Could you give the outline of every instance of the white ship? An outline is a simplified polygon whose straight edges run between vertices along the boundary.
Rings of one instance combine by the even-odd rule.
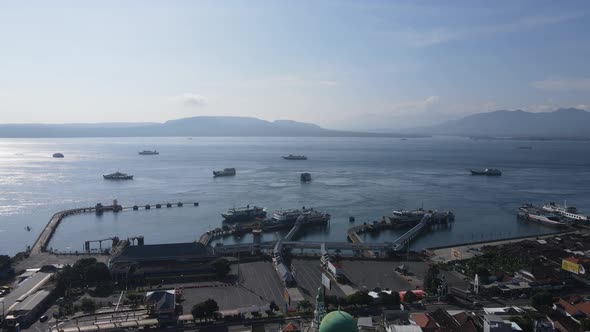
[[[300,215],[304,215],[306,222],[314,222],[327,221],[330,219],[330,215],[326,213],[314,210],[313,208],[307,208],[303,207],[302,209],[298,209],[278,210],[273,212],[272,216],[271,221],[277,223],[294,223]]]
[[[580,221],[590,221],[589,217],[578,213],[576,207],[568,207],[564,202],[564,207],[554,202],[550,202],[545,204],[544,204],[542,208],[543,210],[559,214],[567,218],[568,218]]]

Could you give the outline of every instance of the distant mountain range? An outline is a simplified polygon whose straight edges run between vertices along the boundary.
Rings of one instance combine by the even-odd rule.
[[[448,135],[493,138],[567,139],[590,139],[590,112],[573,108],[566,108],[551,112],[535,113],[518,110],[514,111],[503,110],[470,115],[460,119],[445,122],[440,124],[405,130],[401,133],[379,133],[344,131],[326,129],[314,124],[285,120],[279,120],[271,122],[250,117],[206,116],[191,117],[168,121],[164,123],[109,123],[87,124],[8,124],[0,125],[0,137],[11,138],[60,137],[170,137],[179,136],[196,137],[200,136],[299,137],[421,137],[433,135]]]
[[[433,126],[412,129],[408,132],[432,135],[448,135],[482,137],[534,138],[542,139],[549,138],[570,138],[574,139],[585,138],[590,138],[590,112],[573,108],[565,108],[550,112],[533,113],[520,110],[512,111],[502,110],[470,115],[460,119],[449,121]]]
[[[399,135],[393,134],[341,131],[325,129],[317,125],[287,120],[279,120],[272,122],[250,117],[203,116],[199,116],[168,121],[164,123],[109,123],[87,124],[8,124],[0,125],[0,137],[17,138],[60,137],[142,137],[207,136],[240,136],[295,137],[299,136],[338,137],[415,137],[420,135],[407,134]]]

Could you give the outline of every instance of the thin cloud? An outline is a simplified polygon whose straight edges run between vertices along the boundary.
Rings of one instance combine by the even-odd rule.
[[[293,87],[335,87],[340,85],[340,82],[334,80],[326,79],[319,79],[288,75],[283,76],[277,76],[258,79],[250,80],[246,83],[251,83],[258,84],[278,86]]]
[[[407,38],[412,46],[419,47],[427,47],[441,44],[460,39],[498,33],[506,33],[526,29],[530,29],[548,25],[556,24],[579,18],[581,14],[561,14],[559,15],[535,15],[522,17],[514,21],[505,23],[490,25],[474,26],[466,28],[455,29],[446,27],[438,27],[430,30],[420,31],[412,30],[406,32]]]
[[[207,105],[206,98],[203,96],[198,94],[192,93],[183,93],[183,94],[176,96],[170,98],[170,100],[174,102],[181,103],[186,106],[191,107],[202,107]]]
[[[390,109],[395,112],[417,112],[427,111],[432,109],[439,105],[440,105],[440,98],[437,96],[430,96],[423,100],[405,102],[393,105]]]
[[[581,91],[586,92],[590,91],[590,78],[582,78],[580,79],[549,79],[537,81],[533,83],[534,87],[540,90],[549,91],[563,92],[572,91]]]

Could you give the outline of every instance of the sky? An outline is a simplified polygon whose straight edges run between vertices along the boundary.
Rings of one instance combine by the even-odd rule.
[[[167,120],[192,116],[251,116],[267,120],[290,119],[337,129],[387,130],[429,124],[481,112],[502,109],[519,109],[538,112],[564,107],[590,108],[590,1],[578,1],[328,1],[0,1],[0,123],[163,122]]]

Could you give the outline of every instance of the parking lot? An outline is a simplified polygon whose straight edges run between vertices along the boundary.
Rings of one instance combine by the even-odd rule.
[[[412,284],[416,284],[416,280],[420,285],[428,268],[428,264],[423,262],[402,262],[380,261],[342,261],[344,273],[349,280],[352,286],[360,290],[371,290],[376,287],[383,288],[388,288],[397,291],[402,291],[415,288]],[[405,277],[395,272],[395,268],[405,263],[408,267],[409,272],[413,275],[410,277]],[[415,282],[410,282],[411,278]]]
[[[320,265],[319,259],[293,259],[292,265],[297,285],[304,297],[313,303],[315,303],[315,297],[317,294],[317,290],[321,285],[321,274],[326,273]],[[332,280],[332,289],[326,292],[327,295],[335,295],[341,297],[345,296],[345,295]]]

